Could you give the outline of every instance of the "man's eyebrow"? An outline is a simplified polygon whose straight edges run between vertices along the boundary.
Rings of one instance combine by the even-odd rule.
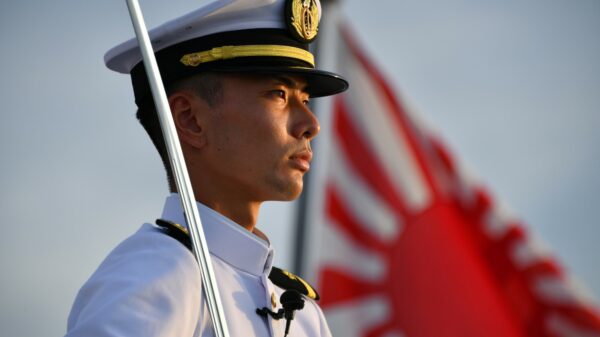
[[[285,76],[273,76],[273,81],[277,83],[278,82],[292,89],[296,89],[303,90],[303,92],[307,85],[305,82],[302,82],[296,81],[289,77]]]

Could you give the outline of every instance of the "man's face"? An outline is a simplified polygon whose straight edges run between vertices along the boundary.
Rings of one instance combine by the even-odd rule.
[[[220,102],[211,108],[206,129],[207,141],[204,158],[213,183],[218,184],[221,190],[234,200],[256,201],[277,200],[292,200],[300,194],[303,184],[302,177],[308,170],[312,155],[309,142],[319,132],[319,125],[315,116],[308,107],[309,95],[304,91],[305,83],[301,78],[289,76],[253,75],[223,75],[223,96]]]

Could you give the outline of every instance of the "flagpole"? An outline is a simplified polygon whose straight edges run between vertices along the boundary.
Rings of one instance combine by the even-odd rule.
[[[177,187],[181,200],[189,230],[194,254],[200,267],[202,283],[206,297],[207,304],[212,320],[215,332],[217,337],[229,337],[226,321],[207,245],[187,169],[171,113],[161,76],[157,64],[148,33],[139,4],[137,0],[126,0],[132,22],[140,48],[146,73],[148,78],[163,134],[167,148]]]

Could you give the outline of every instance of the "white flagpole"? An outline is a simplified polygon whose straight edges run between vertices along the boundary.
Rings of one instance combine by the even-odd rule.
[[[209,310],[217,337],[229,337],[229,334],[217,285],[207,245],[196,204],[187,169],[180,145],[163,84],[140,7],[137,0],[126,0],[129,11],[142,55],[145,68],[158,114],[163,135],[171,162],[177,188],[181,197],[182,204],[189,229],[194,253],[200,267],[202,282]]]

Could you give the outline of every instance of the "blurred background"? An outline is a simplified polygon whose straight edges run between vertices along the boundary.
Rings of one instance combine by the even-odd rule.
[[[463,1],[373,1],[346,0],[341,7],[363,47],[401,95],[428,124],[436,129],[457,158],[504,203],[508,205],[551,250],[571,274],[581,281],[596,298],[600,295],[599,232],[595,211],[600,207],[600,148],[600,112],[600,2],[595,0]],[[124,1],[113,0],[94,2],[59,0],[53,2],[4,0],[0,4],[0,44],[3,50],[0,65],[0,156],[3,162],[0,177],[0,210],[3,220],[0,242],[0,331],[6,336],[63,335],[67,316],[77,291],[111,249],[143,223],[159,217],[167,190],[162,167],[155,151],[134,116],[135,107],[128,77],[108,71],[103,64],[103,54],[110,48],[134,35]],[[277,252],[276,265],[290,267],[295,204],[269,203],[261,213],[260,226],[270,237]],[[180,0],[173,1],[143,0],[141,4],[149,26],[154,26],[198,7],[198,1]]]

